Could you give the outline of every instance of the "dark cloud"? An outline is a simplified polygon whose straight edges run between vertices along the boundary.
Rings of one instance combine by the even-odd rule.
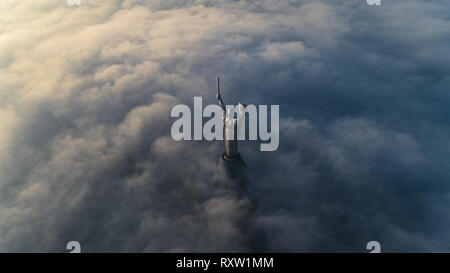
[[[82,1],[81,7],[70,7],[62,0],[4,2],[0,9],[0,251],[65,251],[65,244],[72,240],[81,241],[83,251],[153,252],[194,251],[337,251],[363,252],[368,241],[379,240],[383,251],[446,251],[450,249],[449,226],[448,155],[450,151],[448,122],[449,40],[448,1],[385,1],[382,7],[370,7],[363,1],[211,1]],[[246,179],[247,197],[214,185],[211,180],[222,146],[216,142],[174,142],[170,136],[170,108],[178,103],[193,104],[193,96],[203,96],[205,103],[215,103],[214,82],[217,73],[224,77],[223,96],[226,103],[280,104],[280,149],[275,152],[259,152],[259,143],[245,142],[240,147],[249,167]]]

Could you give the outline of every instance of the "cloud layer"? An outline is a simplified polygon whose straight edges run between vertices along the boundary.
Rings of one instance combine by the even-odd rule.
[[[363,1],[226,1],[200,0],[194,1],[84,0],[79,7],[69,6],[62,0],[1,1],[0,13],[0,252],[64,252],[67,241],[78,240],[86,252],[267,251],[361,252],[368,241],[379,240],[383,251],[449,251],[450,202],[448,160],[450,151],[448,109],[449,64],[450,4],[446,1],[386,1],[382,7],[370,7]],[[261,154],[258,143],[244,143],[239,147],[249,166],[247,177],[247,197],[238,196],[233,191],[220,191],[210,182],[222,144],[215,142],[174,142],[170,136],[170,108],[177,103],[192,105],[193,96],[203,96],[204,103],[215,103],[214,79],[218,73],[224,78],[223,97],[226,103],[280,104],[280,150]]]

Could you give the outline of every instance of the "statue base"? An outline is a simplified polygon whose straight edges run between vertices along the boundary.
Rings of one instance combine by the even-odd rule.
[[[234,179],[242,177],[245,173],[247,168],[247,165],[239,153],[237,156],[230,158],[228,157],[224,154],[222,154],[217,164],[216,171],[216,175],[221,177]]]

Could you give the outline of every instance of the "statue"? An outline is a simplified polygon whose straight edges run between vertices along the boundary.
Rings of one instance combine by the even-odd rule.
[[[234,178],[241,177],[245,172],[246,168],[246,164],[243,160],[238,150],[238,128],[240,131],[245,124],[240,121],[244,118],[245,112],[245,105],[239,102],[237,105],[238,110],[236,114],[231,108],[227,109],[225,104],[222,99],[220,92],[220,79],[218,76],[217,83],[217,92],[216,96],[219,105],[222,109],[222,116],[224,129],[224,133],[225,151],[222,155],[219,164],[225,165],[226,172],[230,178]],[[223,160],[224,162],[220,162]]]

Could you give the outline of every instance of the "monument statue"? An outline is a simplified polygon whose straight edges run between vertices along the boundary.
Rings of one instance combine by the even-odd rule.
[[[219,105],[222,109],[222,118],[223,120],[224,132],[225,152],[223,153],[219,162],[219,165],[223,165],[222,168],[225,168],[225,171],[229,177],[234,178],[241,177],[245,172],[247,166],[243,159],[238,151],[238,125],[242,130],[242,127],[246,125],[242,122],[241,122],[245,115],[245,105],[239,102],[236,106],[238,110],[236,113],[232,108],[227,108],[225,104],[222,99],[220,92],[220,79],[218,76],[217,81],[217,92],[216,96]]]

